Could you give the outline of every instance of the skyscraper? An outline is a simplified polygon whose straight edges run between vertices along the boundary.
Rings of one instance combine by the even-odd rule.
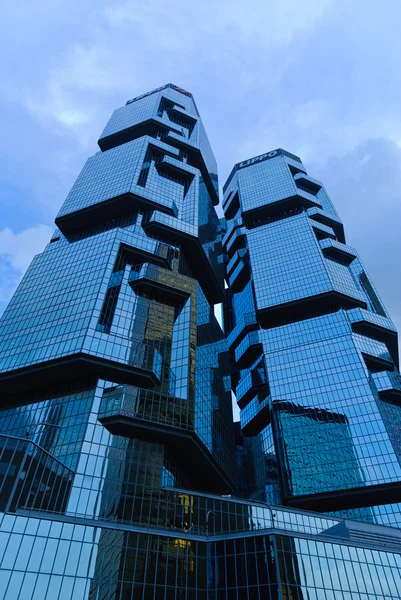
[[[1,511],[0,588],[6,600],[270,598],[373,597],[399,598],[401,575],[401,533],[379,524],[396,524],[399,497],[399,382],[396,332],[355,251],[345,245],[342,225],[322,185],[309,177],[299,159],[280,149],[236,165],[224,188],[225,219],[218,219],[215,208],[219,201],[216,163],[191,93],[170,84],[131,100],[113,113],[99,140],[100,152],[88,159],[57,216],[57,229],[44,252],[35,258],[0,321],[0,507]],[[241,414],[241,433],[232,421],[231,388],[235,391]],[[215,319],[214,305],[224,304],[224,328]]]
[[[322,184],[309,176],[299,158],[283,150],[278,149],[235,165],[225,185],[223,206],[228,224],[223,241],[226,253],[230,301],[226,308],[227,323],[231,330],[227,338],[237,366],[233,376],[243,432],[248,438],[246,444],[250,453],[256,443],[257,475],[251,497],[296,507],[322,511],[345,510],[347,515],[374,516],[380,522],[400,525],[401,475],[400,461],[401,383],[398,371],[398,348],[396,331],[356,251],[345,243],[343,226]],[[267,469],[262,457],[270,457]]]

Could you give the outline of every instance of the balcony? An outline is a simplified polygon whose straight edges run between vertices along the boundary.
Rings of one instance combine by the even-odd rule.
[[[260,364],[260,360],[258,358],[256,362],[241,378],[236,387],[236,397],[239,408],[243,409],[247,404],[256,394],[262,388],[267,385],[267,382],[263,364]],[[259,362],[259,365],[255,364]]]
[[[147,374],[153,384],[160,384],[162,373],[163,359],[159,351],[154,347],[144,343],[140,343],[133,347],[129,361],[129,365],[135,367],[139,370],[144,371],[144,374]]]
[[[228,276],[230,276],[233,271],[241,260],[244,259],[247,254],[247,250],[248,249],[244,248],[235,252],[235,253],[230,260],[227,265],[226,270]]]
[[[250,271],[249,264],[248,260],[246,256],[246,251],[242,250],[243,255],[239,257],[239,260],[237,261],[237,265],[228,278],[229,284],[231,291],[235,293],[241,290],[249,280],[250,276]]]
[[[338,261],[348,266],[354,260],[358,257],[356,250],[347,245],[332,239],[322,239],[319,243],[320,246],[324,255],[328,257]]]
[[[367,310],[359,308],[346,311],[346,314],[351,324],[353,331],[360,334],[383,342],[387,347],[396,365],[398,365],[398,345],[397,332],[390,318],[382,316]]]
[[[239,369],[249,368],[252,363],[263,353],[263,348],[258,331],[250,331],[239,344],[235,350],[235,360]]]
[[[148,233],[164,238],[174,244],[179,244],[183,250],[194,275],[198,280],[207,298],[212,304],[221,303],[224,299],[224,291],[217,278],[198,238],[198,227],[192,224],[170,216],[158,211],[154,211],[146,214],[142,222],[144,230]]]
[[[239,195],[238,191],[236,192],[230,192],[227,197],[223,201],[223,209],[226,219],[232,219],[237,213],[240,207],[239,199]]]
[[[150,263],[145,263],[137,270],[131,270],[128,280],[130,286],[138,295],[142,296],[146,295],[156,299],[161,303],[166,303],[181,307],[185,304],[191,292],[190,288],[187,290],[183,289],[183,283],[180,277],[175,273],[162,269],[155,265]]]
[[[168,215],[159,211],[153,211],[146,214],[143,219],[143,228],[148,231],[162,234],[167,232],[174,235],[178,238],[185,236],[197,238],[198,232],[197,226],[177,218]]]
[[[362,335],[355,334],[353,337],[354,344],[364,360],[366,366],[371,373],[378,373],[384,371],[394,371],[394,363],[386,345],[381,341],[372,339]]]
[[[270,422],[271,397],[268,393],[261,401],[256,395],[245,408],[241,410],[240,415],[241,429],[244,436],[254,436],[261,432]]]
[[[241,227],[244,225],[242,219],[239,218],[228,221],[228,225],[227,230],[222,240],[222,244],[225,246],[228,242],[231,236],[235,230]]]
[[[113,417],[113,422],[116,422],[116,417],[120,417],[124,419],[137,419],[148,422],[166,425],[179,428],[190,431],[194,430],[193,416],[189,408],[188,401],[176,397],[172,394],[154,393],[150,391],[141,390],[136,387],[121,385],[105,388],[99,412],[99,420],[102,422]],[[174,378],[172,378],[170,386],[173,393],[174,391]]]
[[[298,188],[309,193],[314,196],[319,192],[323,185],[317,180],[309,176],[305,173],[300,172],[294,175],[294,180]]]
[[[212,171],[216,167],[209,164],[211,161],[206,158],[206,161],[199,147],[199,143],[194,141],[194,135],[189,138],[183,135],[181,127],[175,131],[168,130],[163,140],[164,142],[168,143],[171,147],[175,147],[184,152],[188,155],[188,161],[192,167],[199,169],[214,205],[217,206],[219,203],[219,198],[214,185],[214,178],[216,177]],[[170,120],[168,123],[169,129],[173,124]],[[162,119],[158,119],[166,125],[166,122]]]
[[[165,154],[161,160],[157,161],[156,166],[157,171],[161,174],[169,174],[185,182],[189,185],[192,180],[197,172],[194,168],[185,163],[170,156]]]
[[[226,245],[226,250],[227,254],[231,257],[238,249],[245,247],[246,241],[246,229],[243,227],[236,229]]]
[[[344,229],[342,223],[339,218],[335,215],[317,207],[312,207],[307,210],[307,216],[311,219],[318,222],[328,226],[332,228],[340,242],[345,243]]]
[[[381,371],[383,372],[372,373],[372,379],[380,397],[384,400],[401,404],[401,375],[396,371]]]
[[[259,325],[256,319],[256,313],[245,313],[241,318],[237,324],[227,337],[228,344],[231,351],[242,340],[249,331],[255,330],[259,329]]]
[[[184,468],[190,472],[196,467],[197,473],[197,484],[201,490],[212,490],[217,493],[227,494],[232,492],[233,486],[230,476],[220,464],[212,452],[204,445],[195,429],[193,404],[185,399],[178,398],[171,394],[141,390],[133,386],[120,385],[105,389],[103,395],[98,418],[104,427],[113,434],[128,437],[139,437],[146,436],[146,439],[168,445],[172,453],[176,455],[177,463],[183,464]]]
[[[312,208],[322,209],[322,206],[317,196],[301,188],[291,182],[287,189],[272,195],[272,197],[268,198],[261,197],[257,199],[244,198],[242,205],[242,218],[247,228],[257,227],[264,224],[276,221]]]
[[[336,239],[336,235],[333,229],[327,225],[320,223],[317,221],[313,221],[312,226],[313,229],[316,236],[319,241],[322,240],[326,240],[324,239],[330,238],[334,240]]]

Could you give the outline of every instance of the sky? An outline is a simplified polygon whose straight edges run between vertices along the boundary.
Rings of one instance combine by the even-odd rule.
[[[221,186],[236,162],[281,147],[300,156],[310,175],[323,181],[344,222],[348,244],[356,247],[395,323],[401,331],[401,117],[401,2],[397,0],[258,0],[180,1],[31,0],[3,1],[0,7],[0,50],[2,55],[0,86],[0,315],[34,255],[42,251],[54,229],[53,220],[87,158],[98,150],[96,142],[112,111],[133,97],[170,82],[193,92],[218,162]]]

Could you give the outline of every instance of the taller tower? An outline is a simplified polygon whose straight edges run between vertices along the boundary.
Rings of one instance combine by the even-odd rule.
[[[1,433],[31,440],[81,476],[78,488],[74,483],[68,508],[83,514],[122,513],[136,510],[125,496],[115,501],[115,489],[127,479],[146,498],[146,487],[159,489],[164,481],[198,489],[227,493],[233,490],[233,431],[226,340],[213,312],[214,304],[223,302],[223,271],[220,224],[214,208],[218,201],[216,163],[191,93],[170,84],[135,99],[114,111],[99,140],[100,151],[87,161],[55,220],[58,227],[45,251],[34,259],[0,322],[0,386],[3,410],[0,414]],[[137,473],[124,474],[128,462],[136,462]],[[92,465],[95,456],[99,456],[96,469]],[[105,486],[99,501],[99,486]]]
[[[345,243],[343,226],[322,184],[308,175],[299,157],[278,149],[235,165],[225,185],[223,206],[228,224],[224,239],[230,300],[226,313],[229,346],[236,366],[233,379],[247,451],[254,463],[251,494],[256,498],[302,508],[324,511],[352,510],[352,514],[367,518],[391,511],[399,513],[398,503],[401,499],[401,438],[401,383],[398,371],[398,351],[396,331],[356,251]],[[385,503],[393,505],[380,508]]]

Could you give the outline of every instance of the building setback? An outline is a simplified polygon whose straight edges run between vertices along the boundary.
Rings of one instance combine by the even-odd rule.
[[[355,250],[346,245],[342,224],[322,184],[309,176],[299,158],[280,148],[235,165],[223,189],[225,219],[218,219],[215,208],[219,201],[217,165],[192,95],[171,83],[131,100],[113,113],[98,141],[101,150],[87,161],[56,218],[57,229],[43,253],[35,257],[0,321],[0,593],[5,600],[160,600],[241,599],[400,598],[401,580],[401,485],[400,468],[401,382],[398,370],[397,333]],[[231,389],[240,407],[240,425],[232,421]],[[224,328],[216,321],[214,306],[223,303]]]

